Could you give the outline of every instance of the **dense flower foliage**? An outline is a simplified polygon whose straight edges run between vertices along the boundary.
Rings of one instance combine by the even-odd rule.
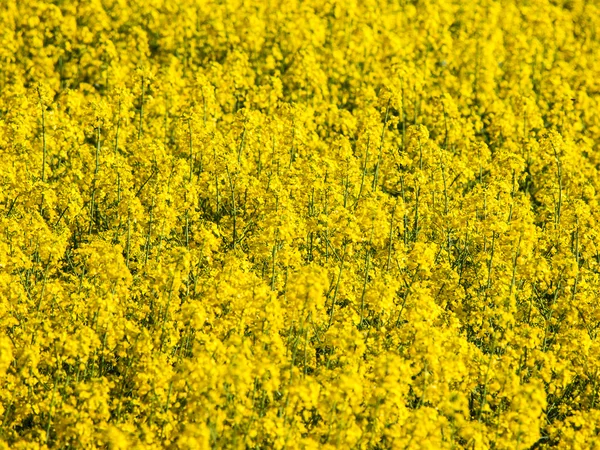
[[[411,449],[598,448],[600,441],[600,191],[600,4],[584,0],[85,0],[5,0],[0,11],[0,448],[25,449],[59,448]]]

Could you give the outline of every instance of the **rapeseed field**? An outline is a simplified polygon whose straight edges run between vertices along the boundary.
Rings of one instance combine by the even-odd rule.
[[[595,0],[3,0],[0,4],[0,449],[585,449],[600,448],[600,5]]]

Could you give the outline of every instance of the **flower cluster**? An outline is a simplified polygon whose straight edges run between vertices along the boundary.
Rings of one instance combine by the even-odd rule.
[[[91,1],[5,0],[0,17],[0,448],[27,449],[80,448],[384,449],[593,448],[600,436],[600,191],[600,6],[587,0],[428,0],[424,1],[328,0],[95,0]]]

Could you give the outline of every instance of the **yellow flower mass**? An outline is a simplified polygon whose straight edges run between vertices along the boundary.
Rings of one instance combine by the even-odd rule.
[[[600,449],[600,4],[594,0],[5,0],[0,3],[0,449],[489,449]]]

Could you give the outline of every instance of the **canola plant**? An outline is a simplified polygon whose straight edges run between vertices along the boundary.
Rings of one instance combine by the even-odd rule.
[[[600,191],[600,4],[595,0],[5,0],[0,3],[0,449],[485,449],[600,448]]]

